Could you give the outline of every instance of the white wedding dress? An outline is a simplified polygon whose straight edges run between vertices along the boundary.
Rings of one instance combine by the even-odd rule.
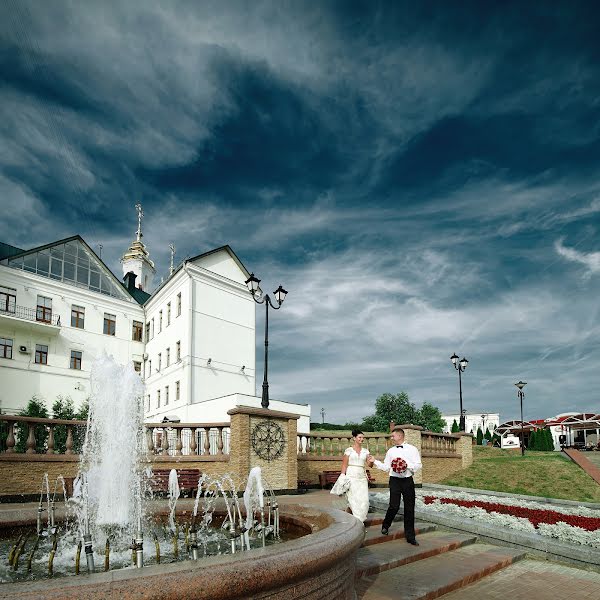
[[[352,514],[362,522],[366,521],[369,507],[368,482],[366,474],[366,460],[369,454],[368,450],[363,447],[359,455],[352,447],[348,447],[344,452],[349,458],[346,474],[350,480],[351,484],[346,496],[348,504],[352,511]]]

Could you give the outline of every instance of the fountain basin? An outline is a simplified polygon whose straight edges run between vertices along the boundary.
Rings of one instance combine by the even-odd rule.
[[[316,508],[286,503],[280,510],[280,519],[283,527],[311,532],[303,537],[273,546],[256,549],[234,555],[216,556],[170,564],[149,566],[142,569],[124,569],[57,579],[0,585],[0,596],[13,598],[78,599],[117,597],[152,599],[200,599],[221,600],[237,598],[291,598],[351,600],[354,596],[355,555],[364,537],[364,526],[353,516],[338,510]]]

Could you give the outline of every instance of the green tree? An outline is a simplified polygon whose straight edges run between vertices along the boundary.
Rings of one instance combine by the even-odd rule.
[[[531,430],[528,441],[528,445],[527,449],[529,450],[533,450],[537,451],[538,449],[537,445],[539,444],[538,439],[537,441],[538,436],[535,430]]]
[[[443,432],[446,423],[439,409],[428,402],[424,402],[420,409],[417,410],[415,424],[422,426],[425,430],[439,433]]]
[[[476,435],[477,445],[482,445],[483,435],[483,431],[482,433],[481,427],[478,426]]]
[[[34,395],[29,401],[25,409],[23,409],[18,415],[23,416],[41,418],[48,418],[48,412],[43,400]],[[27,447],[26,443],[28,438],[29,432],[28,424],[19,422],[16,426],[16,433],[17,439],[14,451],[24,453]],[[48,430],[46,425],[34,425],[35,445],[35,451],[38,453],[44,453],[46,449],[46,442],[48,435]]]
[[[454,418],[451,429],[451,433],[456,433],[460,431],[460,429],[459,425],[456,420]]]
[[[547,434],[547,450],[550,451],[554,451],[555,449],[554,441],[551,430],[550,429],[546,429]]]
[[[414,405],[410,401],[406,392],[402,391],[398,394],[384,393],[376,399],[376,407],[375,414],[364,419],[361,428],[366,431],[389,431],[390,420],[397,424],[411,423],[416,424],[418,412]]]
[[[485,430],[484,438],[490,442],[491,444],[492,439],[492,435],[488,428],[486,426],[486,432]]]

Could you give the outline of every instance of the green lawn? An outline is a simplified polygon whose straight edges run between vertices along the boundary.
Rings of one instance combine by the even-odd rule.
[[[518,450],[504,450],[496,448],[475,446],[473,450],[473,464],[468,468],[450,476],[439,483],[450,485],[520,494],[593,502],[600,502],[600,486],[580,468],[560,452],[527,452],[523,458]]]

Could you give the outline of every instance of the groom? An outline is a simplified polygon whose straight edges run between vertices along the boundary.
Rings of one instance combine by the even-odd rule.
[[[419,545],[415,537],[414,517],[415,499],[415,488],[413,478],[413,473],[422,468],[421,458],[418,449],[414,446],[404,442],[405,434],[401,427],[395,427],[390,436],[394,444],[387,452],[383,462],[376,460],[371,456],[368,460],[369,467],[374,466],[389,473],[390,498],[388,508],[382,526],[382,534],[388,535],[390,526],[399,509],[402,496],[404,500],[404,529],[407,542],[415,546]]]

